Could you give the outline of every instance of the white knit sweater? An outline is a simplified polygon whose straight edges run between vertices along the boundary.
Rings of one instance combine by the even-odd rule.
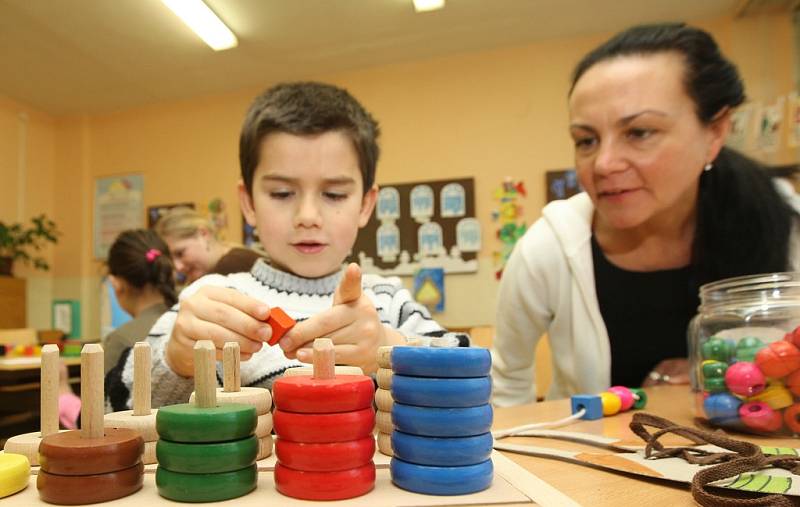
[[[250,272],[227,275],[208,275],[199,279],[182,291],[178,303],[156,322],[147,338],[152,350],[152,366],[151,375],[153,407],[187,402],[193,389],[193,379],[181,377],[172,371],[165,361],[164,352],[176,320],[180,301],[189,297],[205,286],[229,287],[266,303],[271,307],[280,307],[295,320],[301,321],[332,306],[333,295],[342,275],[341,271],[320,279],[306,279],[272,268],[263,259],[257,261]],[[399,278],[385,278],[375,275],[362,275],[363,293],[373,301],[382,323],[409,337],[421,338],[423,345],[428,345],[433,337],[451,338],[453,343],[468,347],[470,341],[467,335],[447,332],[433,320],[425,307],[414,301],[409,291],[403,287]],[[280,347],[266,345],[249,360],[241,363],[241,382],[243,386],[271,387],[272,382],[288,368],[303,365],[299,361],[287,359]],[[123,410],[132,406],[133,357],[128,348],[118,365],[106,375],[106,391],[110,409]],[[217,375],[220,385],[222,376],[221,364],[217,364]]]

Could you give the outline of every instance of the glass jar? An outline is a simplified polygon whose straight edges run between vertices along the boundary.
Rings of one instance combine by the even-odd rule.
[[[689,326],[689,348],[695,415],[708,421],[711,425],[728,429],[764,434],[785,435],[800,434],[800,316],[800,272],[744,276],[717,281],[700,287],[700,310]]]

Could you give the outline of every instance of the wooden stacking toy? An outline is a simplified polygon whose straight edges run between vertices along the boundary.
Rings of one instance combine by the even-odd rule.
[[[629,388],[622,386],[612,386],[604,392],[597,395],[578,394],[571,397],[571,404],[572,414],[576,414],[582,410],[584,411],[580,418],[587,420],[592,420],[599,419],[605,416],[610,416],[633,409],[642,409],[646,407],[647,401],[647,395],[642,389],[636,388]]]
[[[39,445],[44,437],[59,432],[58,407],[59,375],[59,350],[57,345],[49,344],[42,347],[40,382],[40,431],[18,435],[7,440],[4,446],[4,452],[9,453],[20,454],[27,457],[31,466],[39,466]]]
[[[273,420],[271,412],[272,402],[272,397],[268,389],[253,387],[241,387],[240,364],[240,345],[235,342],[227,342],[223,348],[223,388],[217,388],[216,399],[218,404],[225,404],[236,403],[254,406],[257,416],[257,422],[255,434],[259,444],[258,461],[272,455],[273,445],[273,440],[271,435],[273,427]],[[194,403],[196,394],[193,392],[190,397],[189,404]]]
[[[0,498],[8,496],[23,490],[28,484],[30,475],[30,464],[27,457],[20,454],[5,453],[0,455]]]
[[[50,503],[66,505],[95,503],[108,501],[126,496],[142,488],[144,467],[141,460],[145,442],[138,432],[129,428],[107,429],[103,426],[104,388],[103,348],[98,344],[86,344],[81,353],[81,430],[51,434],[43,438],[39,447],[40,469],[37,478],[37,487],[41,499]]]
[[[376,474],[373,460],[375,442],[372,436],[375,420],[373,407],[373,383],[371,377],[354,375],[335,375],[333,342],[329,339],[319,339],[314,341],[313,362],[313,376],[295,376],[278,378],[272,387],[275,404],[274,421],[277,438],[275,449],[277,460],[275,471],[276,490],[287,496],[310,500],[339,500],[363,495],[374,488]]]
[[[158,438],[156,426],[157,409],[151,409],[151,350],[148,342],[138,342],[134,345],[133,352],[134,356],[133,363],[134,367],[133,384],[133,409],[106,414],[104,418],[104,424],[106,428],[127,428],[139,431],[144,441],[144,450],[142,461],[145,465],[156,463],[156,445]]]
[[[258,440],[254,433],[257,423],[256,409],[252,405],[227,402],[218,404],[215,361],[216,349],[211,341],[197,341],[194,350],[195,398],[193,402],[162,407],[157,414],[157,430],[160,438],[157,444],[158,467],[156,473],[156,483],[159,494],[171,500],[186,502],[208,502],[225,500],[245,495],[257,487],[257,468],[255,464],[259,448]]]
[[[378,353],[378,386],[391,392],[392,404],[381,394],[381,406],[391,410],[391,428],[378,426],[381,433],[391,433],[391,451],[393,455],[390,468],[393,483],[403,489],[423,494],[442,495],[459,495],[477,492],[490,487],[493,477],[493,467],[491,459],[493,440],[490,432],[493,412],[489,402],[491,394],[491,381],[489,377],[491,362],[489,351],[481,348],[400,346],[380,349]]]

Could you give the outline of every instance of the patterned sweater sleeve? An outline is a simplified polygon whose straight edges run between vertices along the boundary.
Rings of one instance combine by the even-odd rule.
[[[375,275],[364,275],[363,280],[365,294],[372,300],[376,307],[382,323],[398,331],[409,339],[419,339],[423,346],[437,345],[444,346],[470,346],[469,334],[449,332],[434,320],[425,306],[415,301],[409,291],[403,287],[398,277],[385,278]]]
[[[158,319],[149,332],[147,340],[151,347],[152,360],[151,373],[151,387],[152,407],[156,408],[166,405],[188,402],[194,387],[193,378],[185,378],[172,371],[165,359],[165,347],[169,340],[177,318],[180,302],[171,308]],[[133,377],[133,354],[128,350],[113,369],[108,372],[105,379],[106,401],[106,408],[115,411],[132,409]],[[209,275],[199,279],[180,293],[180,301],[192,295],[201,287],[207,285],[226,286],[226,277],[219,275]]]

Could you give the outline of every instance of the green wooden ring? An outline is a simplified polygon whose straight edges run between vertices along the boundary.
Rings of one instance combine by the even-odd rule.
[[[633,409],[642,409],[646,407],[648,399],[646,393],[643,389],[637,388],[629,388],[632,393],[638,397],[634,403]]]
[[[156,485],[160,495],[171,500],[182,502],[208,502],[221,501],[242,496],[254,490],[257,484],[257,468],[255,464],[236,471],[217,474],[186,474],[170,471],[158,465],[156,473]]]
[[[160,438],[174,442],[193,443],[223,442],[243,439],[253,434],[257,421],[257,415],[254,407],[250,405],[236,404],[224,404],[209,408],[199,408],[192,404],[178,404],[161,407],[158,412],[156,419],[156,428]]]
[[[259,442],[255,435],[239,440],[225,442],[198,444],[173,442],[161,439],[157,442],[156,449],[158,464],[168,470],[174,472],[194,474],[212,474],[228,472],[242,469],[255,463],[259,449]]]

